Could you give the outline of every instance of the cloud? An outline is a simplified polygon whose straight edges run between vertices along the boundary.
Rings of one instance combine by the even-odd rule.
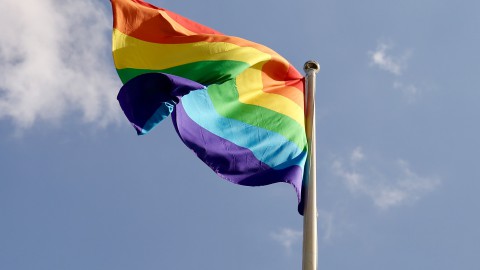
[[[322,237],[324,242],[331,240],[335,233],[334,222],[334,213],[323,210],[318,210],[318,222],[320,230],[324,233]]]
[[[407,59],[410,57],[411,52],[406,52],[399,56],[393,56],[386,53],[391,49],[392,46],[386,43],[381,42],[377,44],[377,48],[373,51],[369,52],[371,64],[376,66],[395,75],[401,75],[406,66]]]
[[[0,42],[0,119],[11,119],[18,128],[28,128],[39,120],[55,123],[68,115],[80,114],[85,122],[97,124],[103,126],[116,120],[119,114],[115,96],[120,84],[115,74],[111,60],[111,46],[110,41],[111,23],[108,16],[104,11],[102,4],[94,0],[77,1],[73,0],[22,0],[2,0],[2,16],[0,16],[0,27],[2,35]]]
[[[272,239],[278,242],[285,248],[286,252],[290,254],[292,251],[292,245],[298,242],[302,239],[303,235],[303,232],[288,228],[284,228],[276,232],[272,232],[270,235]]]
[[[416,86],[412,84],[405,84],[401,82],[397,81],[395,81],[393,85],[394,89],[400,90],[403,94],[407,100],[408,103],[413,103],[417,100],[421,93],[420,89]]]
[[[407,62],[411,56],[411,50],[404,51],[401,55],[393,55],[388,52],[393,48],[393,43],[378,42],[377,47],[374,51],[369,51],[368,53],[370,57],[370,64],[388,72],[395,75],[398,79],[405,71],[407,66]],[[413,103],[417,101],[421,94],[421,90],[415,85],[411,83],[404,83],[397,79],[393,83],[393,88],[400,91],[406,99],[408,103]]]
[[[361,161],[365,158],[364,153],[363,155],[362,148],[360,147],[358,147],[354,149],[351,154],[350,157],[351,162],[354,163]]]
[[[395,206],[413,203],[419,199],[425,194],[432,191],[439,186],[441,181],[436,177],[421,176],[414,172],[407,161],[400,159],[394,162],[394,170],[381,172],[377,168],[364,166],[364,162],[368,161],[366,156],[359,146],[351,152],[350,161],[346,164],[340,159],[335,160],[332,165],[333,172],[343,181],[349,191],[353,194],[365,196],[369,198],[376,207],[385,210]],[[361,156],[361,160],[351,158]],[[362,164],[358,163],[362,160]]]

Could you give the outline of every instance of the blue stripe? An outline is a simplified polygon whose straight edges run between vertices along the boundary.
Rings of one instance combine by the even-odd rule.
[[[160,106],[155,112],[146,122],[142,128],[141,132],[142,134],[146,134],[158,124],[170,115],[174,108],[175,104],[172,100],[168,102],[164,102],[160,104]]]
[[[306,157],[306,152],[299,149],[297,145],[288,140],[280,134],[264,129],[233,119],[223,117],[217,113],[209,96],[207,91],[193,91],[182,97],[182,104],[188,116],[200,126],[214,134],[231,142],[239,146],[250,149],[258,160],[275,169],[283,169],[293,165],[297,165],[304,168]]]

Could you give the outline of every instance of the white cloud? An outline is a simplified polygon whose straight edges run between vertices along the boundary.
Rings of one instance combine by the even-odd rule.
[[[318,221],[319,227],[323,233],[322,237],[324,242],[331,240],[331,239],[334,235],[335,231],[334,224],[334,214],[330,212],[322,210],[318,210]]]
[[[411,50],[404,51],[401,55],[393,55],[388,52],[393,48],[392,43],[378,42],[376,50],[368,52],[370,56],[371,65],[377,66],[379,68],[395,75],[399,78],[405,71],[407,66],[407,62],[411,55]],[[397,79],[393,83],[393,88],[400,91],[403,95],[408,103],[413,103],[417,101],[421,94],[421,89],[415,85],[411,83],[404,83]]]
[[[102,4],[94,0],[77,1],[73,0],[22,0],[1,0],[2,12],[0,19],[0,28],[2,35],[0,42],[0,118],[10,119],[20,128],[26,128],[41,120],[55,123],[69,114],[81,113],[83,121],[104,125],[116,120],[120,116],[116,99],[116,93],[120,86],[110,60],[111,54],[110,36],[111,28],[110,16],[105,13]]]
[[[416,86],[412,84],[405,84],[398,81],[395,81],[393,85],[394,89],[400,90],[403,94],[407,100],[408,103],[413,103],[417,100],[421,93],[419,88]]]
[[[432,177],[420,176],[411,169],[407,161],[401,159],[394,163],[394,168],[396,172],[386,171],[382,173],[374,166],[370,167],[364,166],[357,166],[358,161],[350,158],[350,162],[346,164],[339,159],[335,160],[332,165],[333,172],[342,179],[347,188],[351,193],[366,196],[373,202],[376,207],[386,210],[394,206],[413,203],[428,192],[432,191],[440,184],[440,180],[436,177]],[[351,154],[350,157],[361,155],[363,164],[367,160],[366,156],[358,146]]]
[[[286,252],[290,254],[292,251],[292,245],[302,240],[303,234],[303,232],[288,228],[284,228],[276,232],[272,232],[270,235],[273,240],[277,241],[285,248]]]
[[[363,176],[353,171],[347,171],[347,170],[343,168],[343,165],[339,160],[335,160],[333,164],[333,169],[335,174],[339,176],[344,180],[347,187],[351,192],[356,192],[364,188],[363,180]]]
[[[401,75],[406,66],[407,59],[410,57],[411,52],[406,52],[399,56],[394,56],[387,54],[387,51],[391,49],[392,46],[386,43],[381,42],[377,44],[377,48],[372,52],[372,51],[369,52],[371,64],[376,66],[395,75]]]
[[[364,159],[364,155],[361,147],[356,147],[352,152],[350,158],[350,160],[354,163],[361,161]]]

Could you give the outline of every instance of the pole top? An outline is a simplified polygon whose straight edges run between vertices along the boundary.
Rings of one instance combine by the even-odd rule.
[[[320,67],[319,63],[313,60],[308,60],[304,65],[304,70],[307,74],[309,70],[313,70],[316,73],[318,73],[320,69]]]

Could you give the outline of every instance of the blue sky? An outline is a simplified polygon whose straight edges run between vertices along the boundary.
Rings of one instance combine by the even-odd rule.
[[[300,269],[302,218],[296,213],[296,195],[291,186],[280,184],[256,188],[236,186],[220,179],[177,139],[170,121],[163,122],[150,135],[137,137],[118,107],[115,96],[120,86],[111,58],[111,13],[108,1],[0,0],[0,204],[0,268],[12,270],[43,269]],[[153,4],[169,9],[227,34],[243,37],[270,46],[301,70],[305,60],[316,59],[322,67],[317,79],[317,159],[319,226],[319,269],[419,269],[479,269],[480,220],[477,213],[480,174],[478,168],[480,97],[480,36],[478,32],[480,2],[476,1],[276,1],[167,1],[151,0]]]

